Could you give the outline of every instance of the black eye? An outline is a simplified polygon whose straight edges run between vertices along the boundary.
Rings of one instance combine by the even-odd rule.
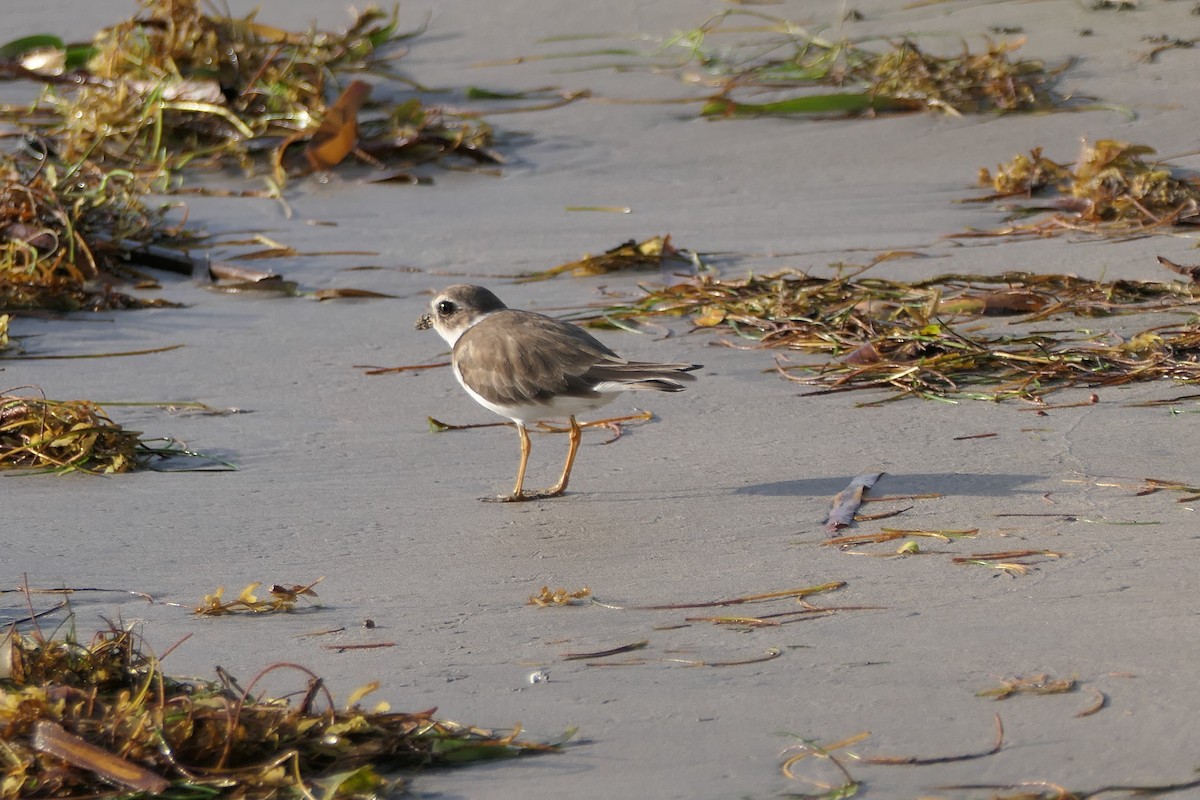
[[[436,304],[436,310],[439,316],[449,316],[456,310],[456,306],[452,301],[446,300],[442,300]]]

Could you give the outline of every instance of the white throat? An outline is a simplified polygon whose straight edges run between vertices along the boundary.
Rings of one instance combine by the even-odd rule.
[[[475,316],[468,325],[452,328],[447,327],[439,322],[434,322],[434,328],[452,349],[465,332],[495,312],[491,311],[486,313]]]

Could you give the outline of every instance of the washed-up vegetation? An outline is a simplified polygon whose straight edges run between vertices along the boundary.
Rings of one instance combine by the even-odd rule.
[[[820,387],[810,395],[866,389],[887,389],[896,397],[1003,399],[1017,398],[1038,402],[1054,391],[1072,387],[1098,387],[1161,379],[1188,382],[1200,381],[1200,326],[1193,320],[1155,326],[1123,336],[1111,331],[1037,329],[1032,324],[1058,318],[1093,318],[1140,312],[1194,312],[1198,294],[1194,283],[1119,280],[1102,281],[1071,276],[1012,272],[994,276],[948,274],[909,283],[851,275],[823,279],[793,270],[729,281],[705,275],[672,286],[648,289],[639,301],[607,307],[590,323],[603,326],[656,317],[686,318],[698,329],[720,330],[734,335],[723,343],[747,349],[778,349],[827,357],[822,364],[779,357],[777,373],[790,380]],[[1010,318],[1005,332],[995,330],[1000,317]]]
[[[127,272],[127,260],[131,252],[152,240],[169,239],[177,233],[165,221],[166,208],[150,209],[143,201],[148,188],[145,180],[127,171],[106,171],[87,159],[70,166],[43,153],[40,158],[29,152],[22,154],[0,154],[0,310],[49,309],[59,311],[88,310],[170,305],[162,300],[136,298],[113,290],[111,283]]]
[[[469,163],[498,163],[487,124],[467,119],[451,120],[441,109],[423,106],[417,86],[392,69],[402,41],[413,34],[400,33],[397,16],[369,6],[340,34],[316,30],[298,33],[272,27],[251,16],[236,18],[203,12],[199,0],[142,1],[139,15],[99,31],[89,44],[69,44],[50,34],[30,36],[0,46],[0,80],[40,84],[42,92],[30,103],[0,106],[0,121],[12,126],[25,145],[0,154],[0,310],[41,309],[63,311],[167,305],[166,301],[131,297],[111,287],[139,265],[203,275],[208,264],[179,251],[179,245],[209,246],[213,244],[165,222],[166,206],[150,209],[147,196],[183,190],[181,172],[186,166],[240,166],[246,173],[268,172],[268,190],[241,194],[280,198],[280,187],[289,175],[328,170],[351,158],[382,169],[371,180],[409,180],[418,165],[455,155]],[[222,291],[268,291],[326,299],[385,296],[345,287],[307,293],[275,274],[214,264],[208,271]],[[411,96],[384,106],[370,104],[371,84],[354,77],[368,73],[404,88]],[[279,246],[266,256],[297,254]],[[142,278],[141,288],[158,288],[153,280]]]
[[[76,471],[97,474],[121,473],[148,467],[156,460],[183,457],[205,463],[205,469],[233,469],[232,465],[188,450],[177,441],[143,440],[140,432],[127,430],[111,420],[100,406],[87,400],[61,401],[0,393],[0,470],[19,469],[62,473]]]
[[[954,57],[929,54],[910,38],[891,43],[879,54],[844,41],[830,42],[804,34],[788,33],[770,46],[771,51],[792,50],[788,57],[738,63],[707,56],[702,63],[706,74],[721,90],[703,104],[701,114],[715,117],[808,114],[857,114],[891,112],[932,111],[958,116],[967,113],[1007,113],[1064,108],[1066,99],[1052,91],[1055,80],[1068,63],[1052,70],[1040,61],[1016,59],[1011,56],[1021,44],[989,43],[982,52],[966,50]],[[742,98],[765,91],[785,92],[785,98],[751,103]],[[838,86],[837,92],[813,94],[812,86]]]
[[[1014,56],[1024,40],[1008,42],[986,40],[980,48],[949,55],[931,54],[912,37],[881,41],[856,41],[844,36],[830,37],[787,19],[744,8],[717,13],[698,27],[666,37],[652,52],[622,47],[534,56],[544,58],[618,57],[620,70],[643,68],[676,75],[680,80],[716,90],[702,101],[701,114],[712,118],[781,115],[870,115],[882,113],[929,111],[948,114],[1029,112],[1069,108],[1068,99],[1054,91],[1054,83],[1071,62],[1051,67],[1040,61]]]
[[[654,419],[653,412],[646,411],[630,415],[588,421],[578,423],[580,428],[585,429],[603,428],[612,432],[612,436],[602,444],[611,444],[620,438],[626,425],[641,425]],[[469,424],[452,424],[427,416],[427,423],[431,432],[436,433],[495,427],[514,427],[514,423],[508,422],[475,423]],[[570,428],[539,420],[529,428],[537,432],[565,434],[570,432]],[[446,366],[450,363],[424,366],[414,366],[374,369],[366,374],[384,374],[390,372]]]
[[[764,629],[777,629],[784,625],[823,618],[850,611],[882,610],[879,606],[818,606],[808,602],[807,598],[845,588],[845,582],[834,581],[816,585],[709,600],[647,605],[619,605],[598,599],[587,588],[574,592],[543,588],[539,596],[529,597],[528,604],[540,607],[574,605],[583,605],[621,611],[648,611],[669,612],[732,607],[753,607],[757,613],[727,614],[712,616],[686,616],[680,621],[654,626],[654,632],[690,627],[695,623],[706,623],[742,632]],[[649,638],[640,638],[634,641],[597,649],[571,650],[557,654],[563,661],[582,661],[588,667],[614,668],[664,664],[686,667],[723,668],[760,664],[783,657],[784,649],[777,646],[738,657],[703,658],[690,648],[661,649]],[[619,660],[615,656],[629,656]]]
[[[268,588],[268,597],[260,597],[256,592],[262,583],[256,582],[247,585],[237,597],[232,599],[224,599],[224,587],[220,586],[211,594],[205,595],[200,604],[194,608],[194,613],[200,616],[224,616],[243,613],[260,614],[296,611],[302,597],[310,603],[319,596],[313,587],[322,581],[322,577],[306,585],[295,585],[289,586],[273,584]]]
[[[1110,235],[1121,235],[1169,230],[1176,226],[1200,226],[1200,178],[1170,169],[1161,163],[1145,160],[1156,152],[1148,146],[1113,140],[1100,140],[1092,144],[1084,142],[1074,163],[1059,163],[1043,155],[1041,148],[1035,148],[1027,155],[1018,155],[993,171],[982,167],[978,182],[995,192],[976,201],[1013,201],[1020,198],[1030,202],[1016,202],[1015,216],[1022,219],[1041,213],[1035,220],[1015,222],[1009,227],[969,235],[1049,235],[1071,231]]]
[[[599,255],[586,254],[582,259],[562,264],[546,270],[519,276],[518,282],[540,281],[567,273],[582,277],[599,275],[620,271],[643,270],[662,270],[691,273],[703,267],[697,254],[672,246],[670,234],[639,241],[631,239]]]
[[[868,730],[829,744],[822,744],[817,740],[797,736],[798,743],[784,750],[781,771],[786,778],[800,782],[811,790],[801,794],[790,794],[786,796],[808,800],[839,800],[855,796],[862,784],[851,773],[843,762],[848,761],[858,764],[876,766],[926,766],[969,761],[985,758],[1000,752],[1004,745],[1004,729],[998,713],[995,717],[996,735],[994,744],[986,750],[942,756],[868,756],[852,753],[835,756],[835,752],[863,742],[871,736]],[[815,767],[833,767],[832,780],[813,771]]]
[[[547,586],[543,586],[537,595],[529,596],[528,604],[544,607],[576,605],[587,603],[591,595],[591,590],[586,587],[574,591],[570,591],[564,588],[559,588],[552,590]]]
[[[934,787],[939,791],[958,791],[969,792],[968,797],[979,797],[977,791],[987,791],[991,800],[1090,800],[1094,798],[1133,798],[1162,797],[1200,787],[1200,778],[1171,783],[1149,784],[1120,784],[1100,786],[1092,789],[1070,789],[1063,785],[1049,780],[1031,780],[1006,784],[981,783],[949,785]],[[1003,794],[999,792],[1012,792]]]
[[[984,553],[953,557],[952,562],[958,564],[965,564],[979,566],[999,571],[1012,576],[1025,575],[1035,568],[1038,559],[1043,558],[1057,559],[1063,557],[1063,553],[1047,550],[1027,549]]]
[[[987,697],[997,700],[1004,700],[1017,695],[1040,695],[1069,693],[1077,690],[1079,685],[1075,678],[1055,679],[1045,674],[1041,674],[1027,677],[1017,676],[1003,678],[1000,686],[975,693],[979,697]]]
[[[160,797],[176,800],[228,797],[248,800],[377,797],[403,786],[403,781],[384,778],[384,772],[411,767],[461,764],[486,759],[555,751],[571,734],[554,744],[520,739],[520,729],[499,733],[434,717],[435,709],[411,713],[392,712],[384,702],[367,711],[358,703],[379,685],[370,683],[351,694],[343,708],[338,708],[321,678],[300,666],[285,663],[266,668],[244,688],[218,667],[219,680],[207,681],[169,676],[135,633],[115,628],[97,633],[89,642],[10,632],[0,641],[0,724],[4,731],[4,758],[0,766],[0,798]],[[306,684],[297,701],[254,692],[262,676],[280,669],[299,670]]]
[[[142,267],[177,273],[209,284],[214,290],[229,293],[261,292],[323,300],[389,297],[380,293],[338,286],[310,291],[274,272],[211,260],[207,251],[215,243],[168,220],[170,205],[149,206],[146,195],[161,185],[163,174],[104,168],[87,159],[71,165],[49,155],[41,147],[22,152],[0,153],[0,311],[50,310],[60,312],[172,306],[167,300],[129,295],[113,287],[129,284],[138,289],[159,289],[159,283],[141,272]],[[311,255],[340,255],[344,252],[300,253],[260,235],[246,242],[222,242],[227,245],[271,243],[269,247],[240,256],[250,260]],[[202,248],[202,253],[189,253],[188,247]]]
[[[401,42],[412,35],[400,32],[396,10],[389,14],[373,6],[359,12],[345,32],[291,32],[259,22],[253,14],[241,19],[203,12],[199,0],[142,0],[140,14],[98,32],[90,44],[69,45],[49,34],[9,42],[0,53],[0,78],[40,82],[44,90],[34,104],[3,108],[0,118],[42,135],[68,163],[88,158],[106,168],[161,171],[223,162],[257,172],[263,153],[277,185],[290,174],[331,169],[352,155],[364,162],[407,170],[420,163],[455,154],[472,162],[496,163],[500,158],[490,150],[491,128],[479,122],[452,118],[439,108],[425,106],[417,94],[384,108],[370,105],[371,84],[345,78],[369,72],[408,88],[415,85],[391,68]]]

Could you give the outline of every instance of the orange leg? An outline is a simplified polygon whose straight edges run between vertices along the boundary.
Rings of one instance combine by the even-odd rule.
[[[521,457],[515,485],[512,495],[509,499],[516,501],[525,499],[523,492],[523,484],[527,466],[531,450],[531,441],[525,426],[519,422],[515,424],[520,437]]]
[[[569,417],[570,424],[569,437],[569,448],[567,458],[560,478],[557,485],[540,494],[544,497],[552,497],[562,495],[566,490],[573,465],[582,438],[581,429],[574,416]]]

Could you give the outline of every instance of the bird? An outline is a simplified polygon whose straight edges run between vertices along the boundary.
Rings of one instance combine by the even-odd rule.
[[[417,330],[435,329],[452,349],[452,366],[455,377],[468,394],[482,406],[514,422],[520,438],[521,456],[513,492],[486,500],[512,502],[556,497],[565,494],[582,436],[576,416],[603,407],[625,391],[679,392],[696,377],[690,373],[701,368],[702,364],[637,362],[622,358],[579,326],[535,312],[510,308],[491,291],[478,285],[458,284],[439,291],[430,303],[430,312],[418,319]],[[558,483],[546,490],[531,492],[524,490],[524,478],[532,447],[527,427],[540,419],[569,419],[569,449]]]

